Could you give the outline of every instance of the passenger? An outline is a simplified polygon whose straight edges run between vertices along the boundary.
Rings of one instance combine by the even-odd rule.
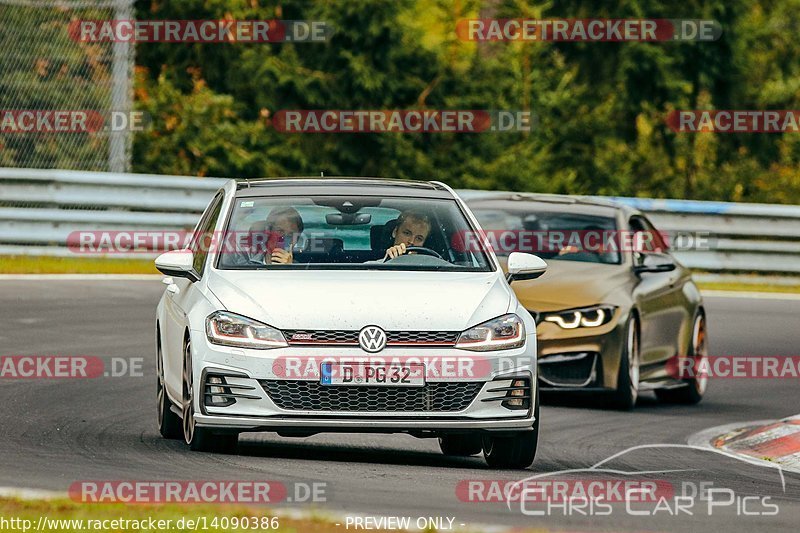
[[[266,238],[262,245],[257,247],[251,245],[251,249],[237,250],[234,254],[231,264],[235,266],[263,265],[268,264],[291,264],[293,260],[292,248],[305,227],[303,221],[297,210],[292,207],[278,207],[271,211],[262,226],[259,224],[250,229],[251,239],[257,234],[263,232]]]

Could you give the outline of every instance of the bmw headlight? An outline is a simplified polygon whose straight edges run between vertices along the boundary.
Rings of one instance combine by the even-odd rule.
[[[483,323],[461,333],[455,346],[457,348],[476,351],[487,351],[511,349],[523,346],[525,342],[525,328],[522,319],[515,314],[510,313]]]
[[[282,332],[270,326],[234,313],[223,311],[217,311],[208,316],[206,320],[206,336],[211,343],[220,345],[261,349],[268,349],[288,346]]]
[[[576,329],[580,327],[597,327],[606,324],[611,321],[616,307],[608,305],[600,305],[591,307],[555,312],[543,313],[542,321],[551,322],[556,324],[563,329]]]

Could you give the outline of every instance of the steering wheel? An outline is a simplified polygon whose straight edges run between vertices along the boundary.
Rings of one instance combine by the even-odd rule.
[[[439,259],[444,260],[444,258],[436,251],[426,247],[416,246],[406,246],[406,254],[413,252],[419,254],[431,256],[435,257]]]

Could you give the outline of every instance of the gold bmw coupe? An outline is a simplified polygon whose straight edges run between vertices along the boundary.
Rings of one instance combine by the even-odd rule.
[[[633,208],[594,198],[539,194],[489,193],[466,199],[482,227],[485,238],[502,260],[514,251],[534,253],[548,262],[548,271],[536,281],[515,281],[512,285],[520,301],[536,319],[538,342],[538,380],[542,390],[601,392],[611,404],[622,409],[633,408],[640,392],[652,389],[661,401],[697,404],[705,393],[708,378],[699,373],[687,376],[675,370],[684,367],[688,359],[696,369],[706,355],[706,315],[701,295],[690,274],[670,253],[667,236],[658,232],[644,214]]]

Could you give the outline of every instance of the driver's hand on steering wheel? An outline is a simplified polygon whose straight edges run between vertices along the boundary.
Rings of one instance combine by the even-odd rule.
[[[395,258],[406,253],[407,247],[405,243],[400,243],[402,244],[395,245],[387,249],[384,257],[384,261]]]

